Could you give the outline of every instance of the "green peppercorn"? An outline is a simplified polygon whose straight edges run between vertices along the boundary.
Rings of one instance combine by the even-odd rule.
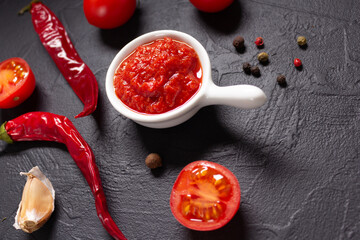
[[[233,41],[233,46],[238,50],[242,50],[244,47],[244,43],[245,41],[243,37],[241,36],[236,36],[234,40]]]
[[[247,62],[246,62],[244,63],[243,64],[243,69],[246,74],[251,74],[251,64]]]
[[[280,75],[277,77],[277,81],[280,86],[285,87],[287,85],[286,81],[286,77],[284,75]]]
[[[262,52],[260,53],[259,53],[257,57],[258,57],[259,62],[263,63],[267,63],[268,61],[269,56],[268,55],[266,52]]]
[[[305,46],[307,44],[307,40],[304,36],[300,36],[297,38],[297,42],[299,46]]]
[[[155,153],[151,153],[146,157],[145,162],[146,166],[150,168],[150,169],[154,169],[162,166],[162,160],[159,154]]]
[[[253,76],[258,77],[261,75],[260,70],[258,66],[255,66],[251,67],[251,72]]]

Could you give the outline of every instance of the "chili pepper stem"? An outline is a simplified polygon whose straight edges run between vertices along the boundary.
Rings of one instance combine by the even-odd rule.
[[[42,2],[39,0],[33,0],[30,2],[31,3],[27,5],[21,9],[18,13],[18,15],[23,15],[25,12],[30,11],[32,4],[39,2]]]
[[[11,138],[7,133],[7,130],[6,132],[5,126],[7,122],[4,122],[0,127],[0,140],[2,140],[8,143],[13,143],[13,140]]]

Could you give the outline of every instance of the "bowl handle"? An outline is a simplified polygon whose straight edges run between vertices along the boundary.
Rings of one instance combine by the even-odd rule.
[[[245,109],[250,109],[257,108],[261,106],[266,102],[267,98],[264,92],[259,88],[255,86],[251,85],[240,85],[221,87],[217,86],[213,83],[211,83],[205,94],[202,104],[203,106],[212,105],[227,105]]]

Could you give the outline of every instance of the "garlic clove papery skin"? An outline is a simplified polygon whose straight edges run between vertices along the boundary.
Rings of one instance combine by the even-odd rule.
[[[22,172],[19,174],[27,176],[27,181],[24,187],[22,198],[17,213],[15,217],[15,222],[13,226],[17,229],[21,229],[27,233],[31,233],[37,230],[49,219],[51,215],[54,210],[55,192],[51,183],[46,177],[40,170],[37,166],[36,166],[27,173]]]

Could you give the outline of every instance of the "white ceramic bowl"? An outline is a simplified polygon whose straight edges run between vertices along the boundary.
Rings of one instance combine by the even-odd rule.
[[[166,128],[178,125],[184,122],[190,118],[201,108],[208,105],[213,105],[217,104],[228,105],[240,108],[249,109],[260,107],[266,102],[266,96],[260,88],[250,85],[241,85],[222,87],[216,86],[213,82],[211,76],[211,67],[209,57],[203,46],[194,38],[186,33],[170,30],[161,30],[152,32],[142,35],[130,42],[124,47],[120,51],[113,60],[107,72],[106,79],[106,92],[109,99],[114,108],[120,113],[141,125],[153,128]],[[119,64],[139,46],[165,37],[169,37],[186,43],[193,47],[199,57],[202,67],[203,72],[202,81],[202,85],[196,94],[184,104],[170,111],[159,114],[143,114],[132,110],[123,103],[116,95],[113,83],[114,74]]]

